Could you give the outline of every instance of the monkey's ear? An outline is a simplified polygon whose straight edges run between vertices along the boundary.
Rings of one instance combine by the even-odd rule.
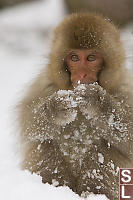
[[[63,63],[65,71],[68,72],[69,76],[71,73],[69,67],[67,63],[66,58],[64,60],[64,65]]]

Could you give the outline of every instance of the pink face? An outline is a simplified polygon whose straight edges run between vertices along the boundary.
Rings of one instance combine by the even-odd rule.
[[[101,70],[102,70],[103,64],[103,59],[102,55],[98,52],[94,50],[90,50],[84,49],[80,50],[78,49],[74,49],[67,57],[67,65],[69,72],[70,70],[71,76],[71,81],[73,85],[74,86],[75,86],[79,83],[90,84],[88,83],[93,83],[98,81],[98,76]]]

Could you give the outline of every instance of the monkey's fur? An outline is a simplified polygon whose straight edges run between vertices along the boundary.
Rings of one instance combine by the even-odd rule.
[[[120,38],[119,32],[112,23],[100,16],[93,14],[84,14],[73,14],[68,17],[55,29],[49,62],[44,71],[42,71],[30,88],[19,106],[19,125],[21,129],[20,133],[21,139],[23,159],[22,168],[41,175],[44,183],[52,183],[55,185],[68,185],[72,190],[80,195],[89,192],[93,192],[97,194],[106,194],[111,200],[118,199],[118,167],[133,167],[133,149],[132,133],[133,129],[132,108],[132,96],[128,91],[128,87],[125,83],[125,59],[124,50]],[[104,59],[104,68],[100,74],[98,84],[80,85],[76,88],[72,89],[72,85],[70,79],[70,73],[67,69],[65,57],[74,49],[96,49],[100,51]]]

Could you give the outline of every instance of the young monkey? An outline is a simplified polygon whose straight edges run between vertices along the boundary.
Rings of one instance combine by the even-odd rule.
[[[78,14],[73,14],[69,16],[55,29],[50,56],[49,63],[46,67],[40,74],[30,87],[19,106],[19,121],[23,160],[22,165],[22,169],[27,169],[42,176],[42,182],[57,185],[68,185],[72,190],[80,195],[92,192],[96,194],[104,194],[112,200],[118,200],[118,172],[120,167],[133,167],[133,121],[132,112],[133,108],[131,91],[129,87],[125,82],[127,73],[125,67],[125,56],[119,33],[115,26],[106,19],[92,13],[82,13]]]

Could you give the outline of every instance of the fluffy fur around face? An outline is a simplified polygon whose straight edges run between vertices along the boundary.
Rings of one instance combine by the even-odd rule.
[[[52,49],[54,49],[51,54],[50,59],[51,63],[54,63],[54,65],[50,65],[50,70],[52,74],[53,80],[57,87],[63,89],[68,89],[71,85],[69,72],[65,69],[65,59],[69,52],[75,49],[95,49],[99,51],[103,55],[104,61],[104,69],[100,75],[100,82],[99,80],[100,85],[108,90],[112,91],[116,85],[119,87],[119,82],[121,85],[121,82],[124,70],[123,65],[124,67],[124,61],[125,57],[123,48],[120,40],[120,36],[118,31],[112,23],[100,16],[95,15],[91,13],[90,14],[86,13],[82,13],[80,14],[73,14],[66,18],[55,30],[54,37],[52,45]]]

